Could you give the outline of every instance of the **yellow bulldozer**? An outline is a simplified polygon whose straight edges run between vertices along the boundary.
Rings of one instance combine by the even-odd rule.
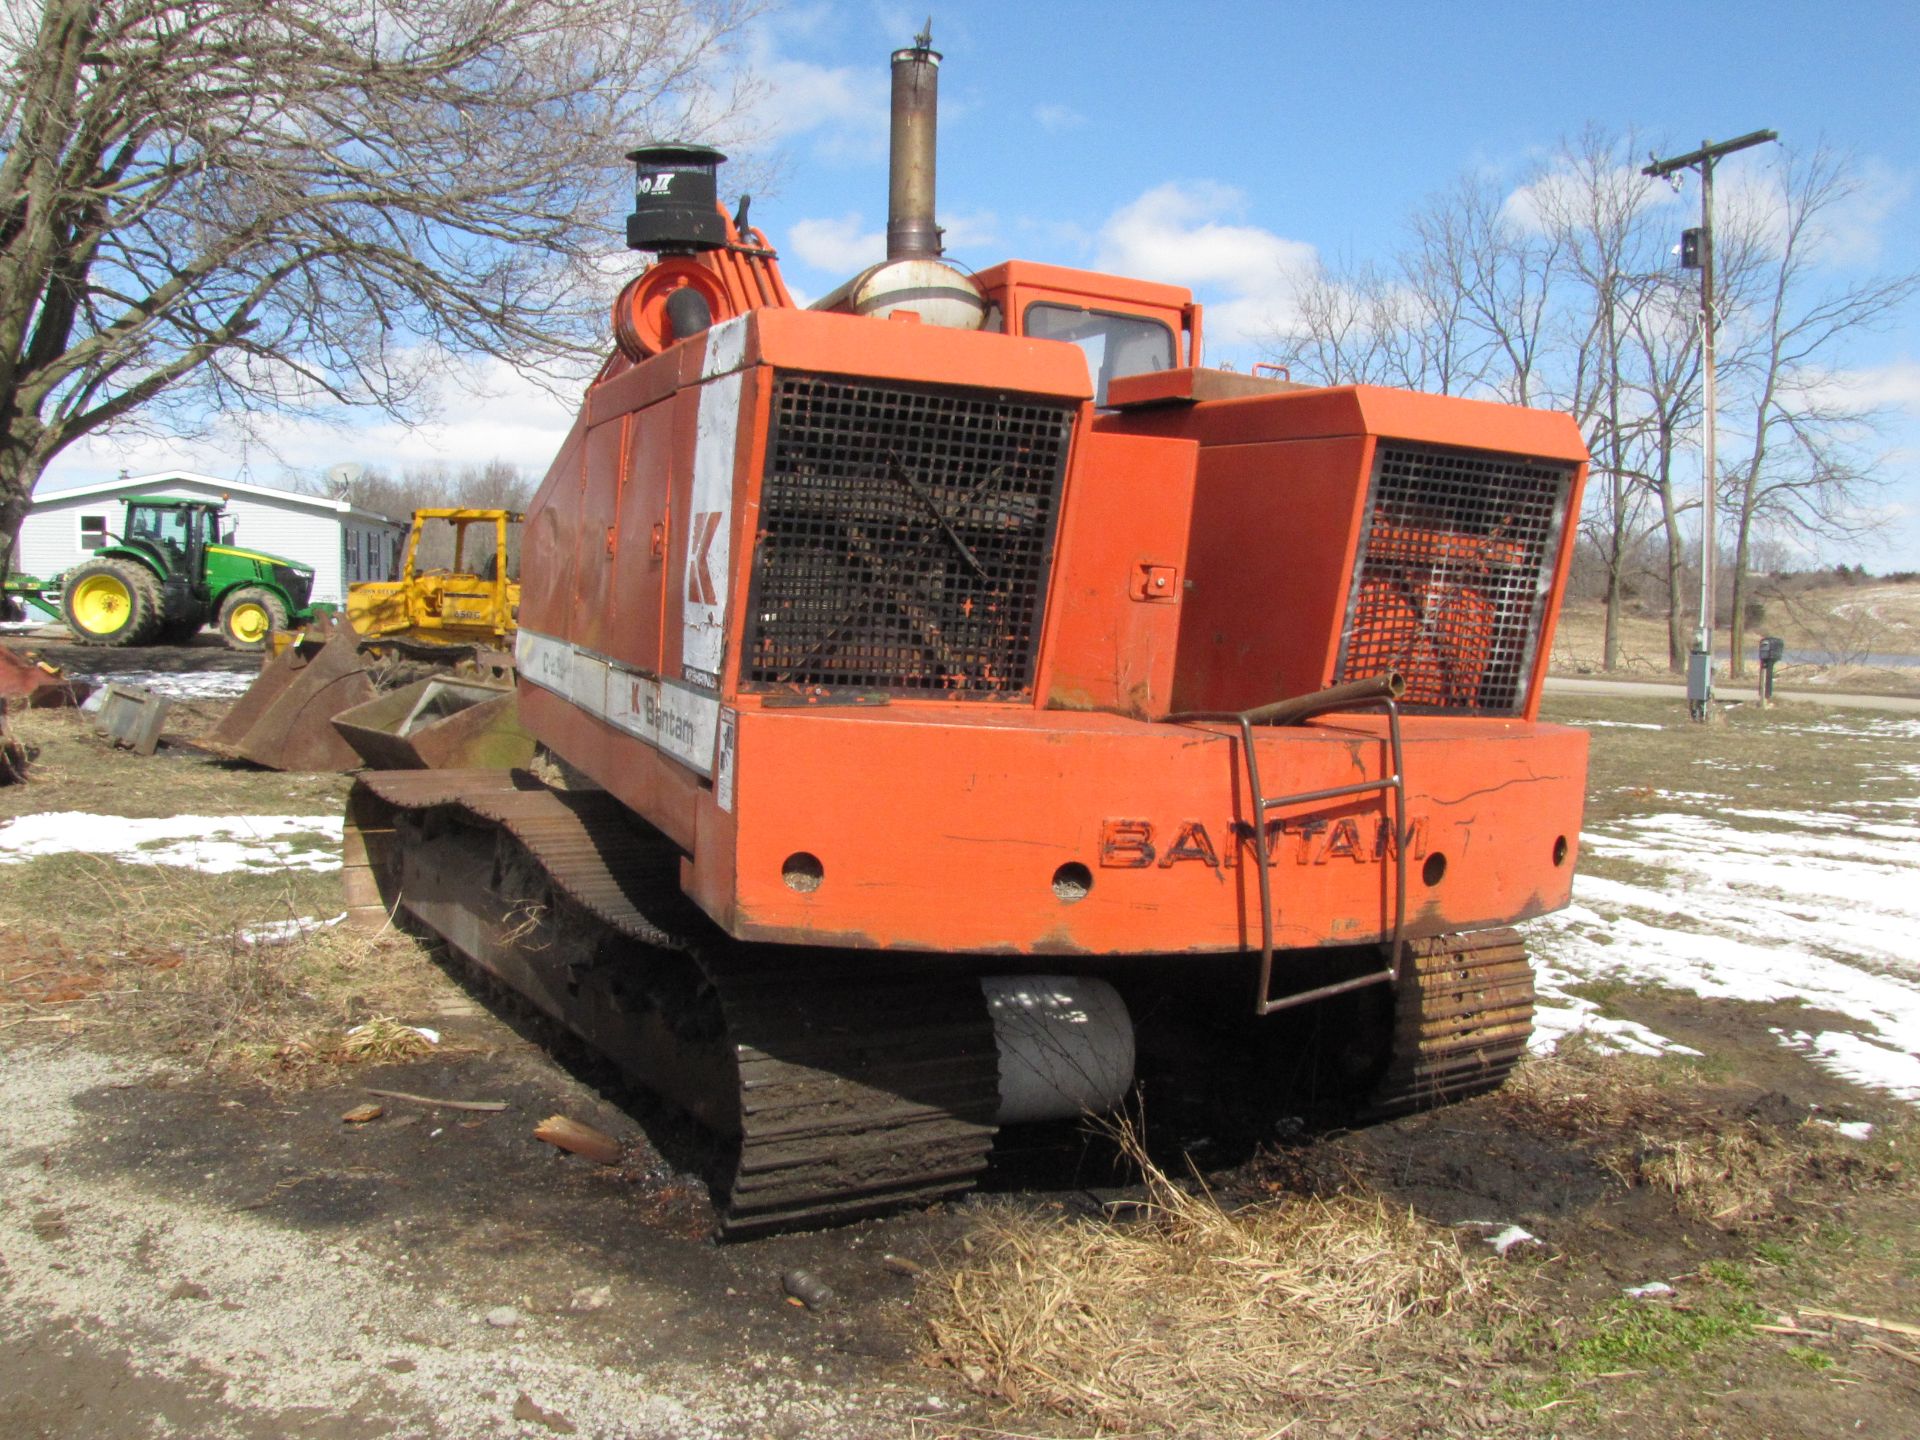
[[[415,510],[399,579],[358,583],[349,588],[344,619],[329,619],[274,637],[259,676],[211,735],[209,746],[233,758],[279,770],[346,770],[371,762],[387,769],[453,763],[523,764],[533,745],[516,721],[514,645],[520,596],[517,572],[520,513],[495,509],[431,508]]]
[[[415,510],[400,578],[390,582],[366,582],[350,587],[345,611],[354,632],[362,637],[406,637],[441,643],[483,641],[511,650],[521,593],[517,573],[517,529],[525,516],[506,510],[440,508]],[[445,567],[431,563],[444,548],[450,537],[452,561]]]

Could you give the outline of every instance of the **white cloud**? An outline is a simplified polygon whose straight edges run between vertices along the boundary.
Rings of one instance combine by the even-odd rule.
[[[1102,270],[1191,287],[1207,305],[1206,334],[1225,347],[1250,345],[1272,329],[1289,311],[1295,282],[1312,271],[1316,261],[1315,247],[1256,226],[1234,222],[1244,210],[1245,196],[1237,189],[1212,182],[1169,182],[1148,191],[1110,216],[1097,236],[1095,265]]]
[[[1593,194],[1637,195],[1644,207],[1684,209],[1687,200],[1664,181],[1644,176],[1637,165],[1617,165],[1596,173],[1574,169],[1563,156],[1556,165],[1510,191],[1501,207],[1503,219],[1529,233],[1540,234],[1550,229],[1550,217],[1580,215],[1591,208]],[[1691,202],[1697,214],[1697,199]]]
[[[809,136],[824,154],[845,160],[866,161],[884,158],[888,144],[890,79],[886,68],[874,65],[826,66],[777,54],[770,31],[757,31],[750,47],[749,66],[760,87],[744,123],[757,144],[778,144]]]
[[[409,467],[442,464],[456,469],[502,459],[538,476],[550,465],[574,419],[586,380],[557,397],[501,361],[449,362],[435,391],[430,418],[412,427],[383,416],[344,408],[315,416],[262,416],[245,427],[216,423],[210,435],[185,439],[158,435],[96,435],[76,443],[55,460],[42,484],[50,490],[112,478],[123,471],[137,475],[175,467],[251,483],[284,484],[296,476],[315,476],[336,462],[354,461],[397,473]]]
[[[1033,114],[1035,121],[1045,130],[1051,133],[1058,133],[1083,126],[1088,122],[1086,116],[1066,105],[1055,103],[1047,103],[1034,107]]]
[[[1920,361],[1900,360],[1886,365],[1842,372],[1834,377],[1834,383],[1851,403],[1877,410],[1902,411],[1920,418]]]
[[[959,214],[944,213],[939,217],[943,233],[943,244],[949,258],[971,251],[975,261],[984,258],[991,262],[1002,257],[985,254],[1000,246],[998,217],[991,211]]]
[[[787,227],[783,249],[806,265],[831,273],[848,277],[885,257],[886,247],[884,231],[864,229],[862,216],[856,211],[834,218],[809,218],[796,221]]]

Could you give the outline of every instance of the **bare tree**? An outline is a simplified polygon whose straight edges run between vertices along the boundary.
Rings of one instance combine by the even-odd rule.
[[[716,82],[724,44],[751,0],[222,0],[13,0],[0,11],[0,140],[0,573],[6,568],[36,480],[53,457],[84,434],[132,421],[358,404],[404,413],[447,353],[482,353],[534,371],[596,350],[604,328],[605,268],[625,208],[621,152],[645,138],[686,138],[729,113],[735,97]]]
[[[1624,344],[1631,353],[1624,382],[1638,390],[1637,406],[1647,420],[1639,444],[1638,478],[1656,508],[1658,527],[1663,539],[1669,671],[1683,673],[1689,644],[1684,622],[1686,573],[1683,516],[1699,507],[1699,500],[1685,493],[1680,474],[1680,447],[1683,434],[1698,421],[1703,370],[1698,293],[1690,283],[1670,271],[1660,276],[1626,322]]]
[[[541,471],[498,459],[482,464],[470,464],[455,468],[442,463],[409,466],[397,476],[378,466],[365,468],[339,489],[329,489],[325,480],[306,479],[300,487],[311,493],[326,492],[360,507],[404,521],[418,508],[474,508],[525,511],[536,489]]]
[[[1715,233],[1727,285],[1721,312],[1730,395],[1728,410],[1745,414],[1745,453],[1728,456],[1719,479],[1734,527],[1731,620],[1731,674],[1744,675],[1746,610],[1754,541],[1760,527],[1771,525],[1805,536],[1855,536],[1877,523],[1865,503],[1880,482],[1864,445],[1874,433],[1876,414],[1852,400],[1836,372],[1844,346],[1852,336],[1884,326],[1920,286],[1920,274],[1878,274],[1854,281],[1836,280],[1825,264],[1834,226],[1865,183],[1845,157],[1823,147],[1804,154],[1783,151],[1770,184],[1735,195]]]
[[[1530,205],[1544,230],[1554,238],[1553,257],[1562,277],[1557,290],[1551,400],[1574,415],[1587,439],[1598,483],[1590,485],[1586,528],[1606,561],[1603,668],[1619,666],[1621,610],[1628,569],[1650,527],[1651,496],[1631,458],[1649,427],[1626,363],[1633,355],[1622,343],[1660,287],[1664,253],[1655,221],[1664,192],[1625,160],[1637,144],[1590,128],[1562,151],[1528,191]]]
[[[1622,597],[1653,536],[1663,542],[1670,667],[1684,665],[1685,514],[1697,507],[1701,483],[1688,433],[1699,421],[1702,356],[1698,290],[1672,263],[1668,249],[1678,229],[1662,191],[1638,172],[1636,139],[1589,128],[1508,192],[1475,175],[1424,202],[1408,221],[1409,239],[1387,266],[1323,270],[1299,294],[1294,321],[1268,345],[1304,378],[1329,383],[1386,383],[1563,408],[1580,423],[1594,461],[1582,534],[1604,571],[1607,668],[1618,663]],[[1830,231],[1860,190],[1859,174],[1840,158],[1821,150],[1802,158],[1787,155],[1770,190],[1727,190],[1718,229],[1723,414],[1745,414],[1746,445],[1722,439],[1720,486],[1732,524],[1732,616],[1735,674],[1740,674],[1753,539],[1768,526],[1799,535],[1840,535],[1871,522],[1873,413],[1849,399],[1837,373],[1851,337],[1888,321],[1920,284],[1911,274],[1848,281],[1826,252]]]
[[[1394,308],[1391,283],[1372,266],[1318,266],[1296,285],[1293,301],[1297,319],[1290,326],[1270,333],[1265,350],[1269,358],[1285,365],[1296,378],[1321,383],[1402,385],[1404,344],[1394,333],[1401,322]]]

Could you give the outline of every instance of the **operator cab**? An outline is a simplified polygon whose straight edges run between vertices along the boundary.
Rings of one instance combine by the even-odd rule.
[[[163,552],[169,562],[168,570],[193,574],[199,571],[199,558],[212,537],[213,513],[210,507],[186,502],[135,500],[128,504],[126,540],[144,543]]]
[[[1110,382],[1121,377],[1199,365],[1200,311],[1185,288],[1031,262],[1008,261],[975,276],[989,303],[982,329],[1030,338],[1066,341],[1079,347],[1086,356],[1096,405],[1105,409]]]

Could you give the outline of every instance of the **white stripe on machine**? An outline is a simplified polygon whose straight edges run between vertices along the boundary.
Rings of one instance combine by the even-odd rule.
[[[720,708],[717,698],[685,685],[636,671],[564,642],[523,628],[516,639],[516,656],[522,678],[552,692],[708,777],[714,773]]]
[[[685,570],[679,595],[682,613],[682,672],[685,679],[715,689],[723,664],[729,579],[730,527],[743,374],[737,371],[706,383],[699,399],[693,479]]]

